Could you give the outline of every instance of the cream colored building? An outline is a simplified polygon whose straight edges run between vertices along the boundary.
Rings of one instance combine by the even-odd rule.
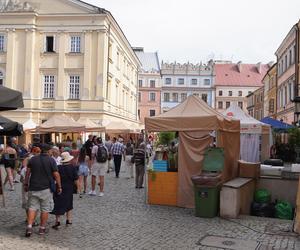
[[[122,121],[130,125],[138,123],[137,111],[138,75],[140,63],[124,34],[115,19],[108,11],[77,0],[0,0],[0,84],[23,92],[25,108],[17,111],[5,113],[7,117],[23,123],[30,118],[39,125],[54,114],[60,114],[64,113],[72,117],[76,120],[82,117],[87,117],[96,122]]]

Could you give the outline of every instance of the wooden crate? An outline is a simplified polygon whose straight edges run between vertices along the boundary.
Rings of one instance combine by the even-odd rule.
[[[178,173],[176,172],[156,172],[152,173],[148,173],[148,203],[154,205],[162,205],[177,206],[177,195],[178,177]]]

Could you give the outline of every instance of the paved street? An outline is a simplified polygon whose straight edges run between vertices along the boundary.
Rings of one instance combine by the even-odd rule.
[[[238,220],[224,220],[219,218],[211,219],[203,219],[194,217],[193,210],[159,206],[150,206],[145,204],[145,195],[144,190],[135,190],[133,180],[128,180],[123,176],[119,179],[115,179],[112,173],[106,177],[105,197],[92,197],[86,196],[81,199],[76,195],[73,225],[69,227],[64,226],[58,231],[50,230],[48,235],[41,237],[35,233],[30,239],[24,238],[24,212],[21,208],[20,189],[21,185],[17,184],[17,192],[6,192],[6,209],[0,208],[0,249],[133,249],[225,249],[226,244],[228,249],[241,249],[235,246],[231,239],[241,239],[240,243],[249,244],[253,248],[245,246],[243,249],[300,249],[300,242],[294,234],[287,232],[291,227],[291,222],[279,220],[251,217],[243,217]],[[216,237],[221,239],[221,244],[225,246],[217,248]],[[53,224],[55,218],[51,217],[49,223]]]

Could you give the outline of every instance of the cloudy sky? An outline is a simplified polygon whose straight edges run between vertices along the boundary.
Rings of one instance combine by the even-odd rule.
[[[160,59],[165,61],[192,62],[206,61],[211,58],[252,63],[262,62],[266,63],[275,59],[274,53],[290,29],[300,18],[300,0],[180,0],[85,0],[85,1],[106,9],[112,13],[125,33],[132,46],[139,46],[144,47],[146,51],[158,51]]]

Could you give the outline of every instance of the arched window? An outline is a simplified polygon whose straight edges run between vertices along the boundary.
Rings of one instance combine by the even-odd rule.
[[[0,69],[0,86],[3,86],[4,84],[4,75],[2,71]]]

